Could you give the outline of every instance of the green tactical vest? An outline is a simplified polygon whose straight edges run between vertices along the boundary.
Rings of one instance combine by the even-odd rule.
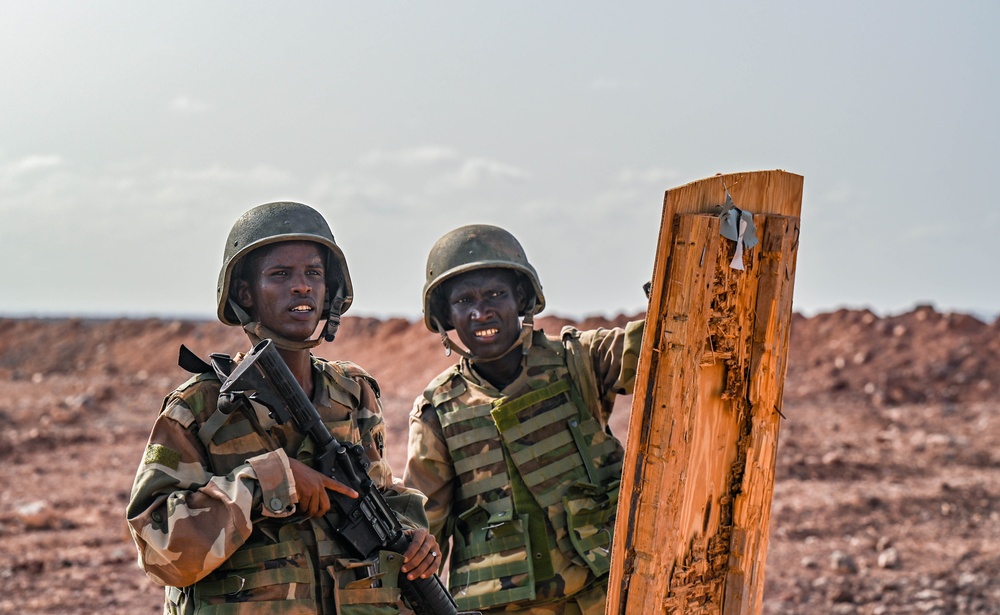
[[[369,560],[359,560],[349,556],[324,520],[307,520],[296,523],[265,519],[256,521],[252,535],[227,561],[203,579],[186,588],[166,587],[165,614],[251,615],[266,614],[311,614],[324,612],[316,599],[316,595],[333,596],[341,615],[397,614],[398,577],[403,558],[397,553],[381,552]],[[199,437],[207,449],[212,471],[215,475],[225,475],[245,463],[247,459],[282,447],[297,450],[299,460],[311,459],[311,442],[289,428],[267,431],[275,424],[264,407],[254,407],[255,413],[237,411],[227,415],[215,408],[221,382],[213,372],[196,375],[170,395],[180,397],[196,417]],[[324,421],[334,438],[346,442],[357,442],[361,439],[359,427],[353,417],[360,398],[360,386],[355,378],[371,378],[363,369],[347,362],[331,362],[313,356],[313,364],[322,371],[325,388],[333,406],[346,406],[347,421]],[[261,598],[258,593],[278,589],[282,599]],[[325,562],[326,574],[317,574],[316,567]],[[274,433],[289,441],[279,442]]]
[[[543,560],[541,549],[556,548],[581,567],[588,566],[597,578],[608,573],[623,454],[622,444],[601,428],[587,402],[597,393],[588,389],[594,378],[589,359],[586,364],[587,375],[577,375],[581,351],[575,337],[564,332],[566,347],[536,331],[523,375],[500,398],[451,372],[451,376],[438,381],[425,393],[437,411],[458,480],[453,510],[457,516],[449,580],[450,589],[461,609],[487,608],[499,604],[533,600],[535,595],[536,561]],[[531,545],[540,535],[529,530],[530,514],[543,514],[554,533],[555,544]],[[524,506],[524,487],[532,501]]]

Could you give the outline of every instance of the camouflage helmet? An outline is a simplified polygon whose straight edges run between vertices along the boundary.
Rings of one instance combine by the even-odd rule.
[[[304,204],[292,202],[273,202],[257,206],[243,214],[234,224],[227,239],[217,289],[217,316],[224,324],[234,326],[244,324],[234,307],[230,298],[232,282],[244,257],[256,249],[271,244],[290,241],[311,241],[324,246],[329,254],[326,267],[326,280],[327,292],[324,301],[322,319],[330,319],[332,304],[335,312],[332,316],[339,322],[339,315],[347,311],[353,301],[353,289],[345,257],[336,243],[330,227],[322,215],[314,209]]]
[[[544,309],[545,300],[536,271],[528,261],[522,246],[512,234],[500,227],[483,224],[477,224],[456,228],[439,239],[430,250],[426,268],[426,280],[423,291],[424,323],[431,332],[439,332],[438,324],[445,330],[453,329],[443,311],[443,304],[434,295],[445,281],[463,273],[480,269],[497,268],[511,269],[529,280],[534,294],[521,316],[537,314]]]

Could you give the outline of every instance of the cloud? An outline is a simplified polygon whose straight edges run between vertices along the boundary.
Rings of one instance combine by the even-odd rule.
[[[0,172],[5,176],[15,176],[24,174],[35,170],[55,167],[61,165],[63,161],[61,157],[57,155],[32,155],[20,159],[7,164],[0,168]]]
[[[406,167],[439,163],[456,159],[458,155],[453,149],[443,146],[427,145],[411,148],[406,148],[392,151],[374,150],[365,154],[359,161],[362,166],[377,166],[387,164]]]
[[[392,170],[380,174],[383,180],[388,177],[399,193],[416,191],[432,199],[440,198],[441,194],[460,189],[473,188],[489,181],[518,182],[529,178],[530,174],[517,166],[483,156],[468,156],[450,147],[437,145],[424,145],[416,147],[391,150],[372,150],[360,158],[356,169],[348,175],[339,177],[341,182],[349,176],[353,181],[371,184],[373,180],[364,176],[374,167],[392,167],[401,171],[393,175]]]
[[[193,115],[206,113],[212,109],[206,102],[197,100],[184,95],[179,95],[169,102],[169,109],[173,112],[186,115]]]
[[[514,166],[486,158],[471,158],[463,162],[456,171],[449,173],[446,177],[446,181],[457,187],[466,188],[474,187],[486,181],[496,179],[511,182],[516,182],[529,178],[528,173]]]
[[[266,165],[260,165],[243,169],[228,168],[217,165],[213,165],[208,167],[192,169],[168,168],[159,169],[155,174],[156,179],[171,182],[175,181],[184,182],[196,182],[228,184],[278,185],[288,183],[292,178],[291,174],[285,170]]]

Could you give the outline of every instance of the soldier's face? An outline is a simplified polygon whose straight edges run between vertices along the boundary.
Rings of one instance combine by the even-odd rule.
[[[514,343],[520,334],[519,312],[524,304],[525,297],[514,272],[504,269],[482,269],[462,274],[446,282],[443,288],[450,320],[461,342],[475,356],[484,361],[501,357]]]
[[[249,280],[238,283],[237,291],[240,302],[257,322],[290,340],[303,340],[311,338],[320,321],[326,290],[325,260],[322,247],[312,242],[296,241],[279,243],[264,247],[248,264],[253,266]]]

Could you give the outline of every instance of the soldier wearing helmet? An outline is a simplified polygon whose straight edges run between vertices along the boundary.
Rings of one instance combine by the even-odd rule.
[[[616,395],[632,392],[643,322],[628,323],[627,327],[584,331],[565,326],[557,337],[535,329],[533,319],[547,304],[538,276],[517,239],[504,229],[488,225],[472,225],[454,229],[435,242],[428,257],[423,295],[425,326],[440,336],[447,352],[459,353],[459,362],[432,381],[415,402],[409,421],[410,433],[404,484],[427,493],[426,509],[431,531],[441,545],[450,545],[448,585],[460,608],[492,612],[557,615],[604,613],[623,448],[607,426]]]
[[[311,442],[288,425],[277,425],[264,408],[229,407],[219,403],[221,380],[240,360],[214,354],[210,366],[182,347],[181,366],[196,374],[166,397],[139,466],[127,510],[128,525],[138,549],[140,565],[151,579],[166,588],[164,613],[295,613],[350,614],[398,612],[398,575],[428,578],[436,567],[438,545],[426,529],[422,493],[402,487],[383,458],[385,430],[377,382],[359,366],[346,361],[330,361],[314,356],[309,349],[335,336],[341,315],[350,307],[353,293],[347,263],[325,219],[315,209],[299,203],[279,202],[254,207],[235,222],[227,240],[217,291],[217,317],[228,326],[242,326],[252,344],[270,338],[338,441],[363,445],[371,462],[369,478],[376,484],[413,540],[404,557],[389,553],[358,561],[332,530],[339,523],[326,490],[355,495],[352,489],[310,468]]]

